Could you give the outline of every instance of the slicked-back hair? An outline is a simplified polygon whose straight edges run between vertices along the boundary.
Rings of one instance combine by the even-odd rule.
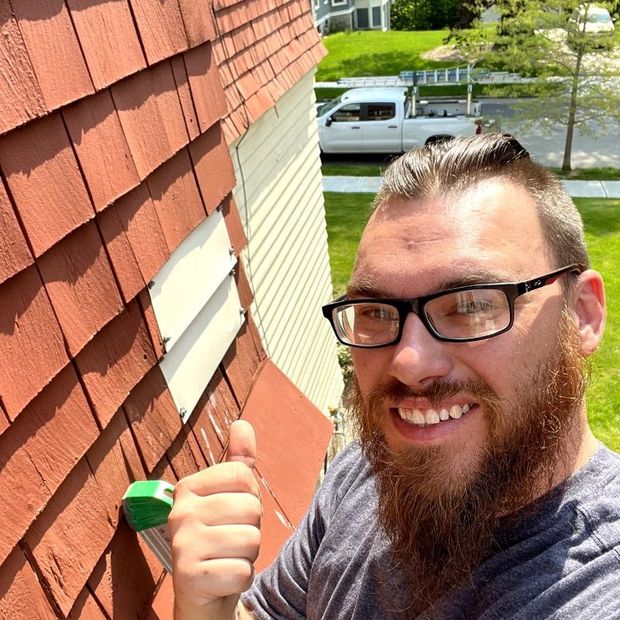
[[[465,138],[457,138],[411,150],[391,164],[385,172],[383,185],[375,199],[374,209],[394,199],[416,200],[457,195],[485,180],[492,179],[504,180],[527,191],[534,200],[544,237],[558,268],[574,263],[589,267],[589,260],[585,243],[583,223],[581,216],[568,194],[555,176],[530,158],[526,150],[512,137],[491,133]]]

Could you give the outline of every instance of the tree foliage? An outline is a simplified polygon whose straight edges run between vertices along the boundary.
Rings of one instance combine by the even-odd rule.
[[[574,128],[579,128],[587,132],[596,121],[597,128],[611,119],[618,120],[620,113],[620,90],[618,86],[618,60],[612,57],[616,45],[614,36],[599,36],[586,31],[584,22],[580,24],[570,18],[580,2],[576,0],[548,0],[544,3],[532,0],[500,0],[494,5],[501,18],[495,24],[475,21],[470,29],[454,32],[454,38],[462,54],[470,61],[494,70],[507,70],[536,80],[526,86],[519,84],[519,93],[527,89],[532,97],[518,107],[522,120],[534,124],[541,129],[562,125],[567,129],[562,170],[570,170]]]
[[[462,27],[468,25],[475,16],[470,12],[468,3],[461,0],[393,0],[391,6],[391,27],[395,30],[436,30],[445,28]]]

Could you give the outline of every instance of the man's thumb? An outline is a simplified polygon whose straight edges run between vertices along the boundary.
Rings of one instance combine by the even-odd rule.
[[[252,426],[249,422],[242,420],[237,420],[231,424],[229,431],[229,443],[226,456],[226,461],[231,462],[235,461],[244,463],[251,468],[253,467],[256,459],[256,439],[254,430]]]

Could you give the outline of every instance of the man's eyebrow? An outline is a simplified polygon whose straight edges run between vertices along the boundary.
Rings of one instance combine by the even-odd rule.
[[[514,282],[515,278],[503,272],[481,269],[465,274],[460,274],[457,276],[439,281],[437,291],[456,288],[473,285]]]
[[[477,269],[476,271],[465,274],[460,274],[440,281],[433,289],[423,294],[432,294],[439,291],[448,290],[465,286],[482,284],[511,282],[515,281],[514,277],[504,272],[493,271],[484,269]],[[346,293],[347,297],[373,298],[377,299],[386,298],[394,298],[394,295],[388,291],[368,282],[361,281],[349,283]]]

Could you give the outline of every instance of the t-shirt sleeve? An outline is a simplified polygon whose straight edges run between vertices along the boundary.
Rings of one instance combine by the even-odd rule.
[[[348,463],[352,459],[354,450],[346,449],[333,462],[319,490],[315,495],[308,511],[295,533],[285,544],[278,557],[271,566],[257,576],[251,589],[242,596],[242,601],[246,608],[258,619],[304,620],[307,616],[307,602],[308,588],[313,562],[335,506],[339,503],[341,485],[348,469]]]

